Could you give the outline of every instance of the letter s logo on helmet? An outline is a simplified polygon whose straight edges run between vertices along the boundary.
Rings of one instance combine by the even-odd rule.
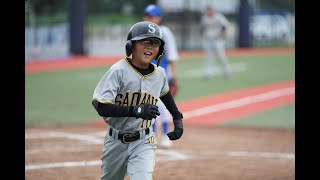
[[[156,31],[153,24],[149,24],[148,26],[149,28],[148,32],[152,33],[156,33],[154,32]]]
[[[159,66],[161,60],[165,52],[164,51],[164,46],[165,42],[163,40],[162,32],[159,26],[156,24],[152,22],[148,21],[142,21],[135,24],[131,27],[127,36],[126,50],[126,54],[128,58],[132,53],[132,47],[133,41],[135,41],[147,38],[156,38],[160,40],[161,42],[161,46],[160,44],[158,55],[157,53],[156,60],[158,61],[157,64]]]

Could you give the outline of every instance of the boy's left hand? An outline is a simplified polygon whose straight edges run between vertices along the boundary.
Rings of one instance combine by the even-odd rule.
[[[183,132],[183,127],[182,118],[178,119],[177,119],[173,121],[174,125],[174,131],[168,133],[167,136],[168,136],[170,140],[176,140],[180,138],[182,136]]]

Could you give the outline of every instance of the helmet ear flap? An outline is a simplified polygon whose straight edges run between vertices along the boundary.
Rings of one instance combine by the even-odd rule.
[[[159,66],[162,59],[165,54],[165,50],[163,44],[160,48],[159,52],[156,59],[157,61],[157,68]]]
[[[126,54],[128,58],[132,53],[132,43],[129,39],[126,43]]]

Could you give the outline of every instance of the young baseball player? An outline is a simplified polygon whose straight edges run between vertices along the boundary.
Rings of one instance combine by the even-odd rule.
[[[214,6],[206,5],[206,11],[201,20],[202,33],[203,37],[202,39],[203,45],[205,52],[205,76],[208,80],[214,76],[213,63],[214,58],[217,57],[219,61],[222,68],[223,74],[224,72],[224,77],[228,79],[230,76],[230,71],[227,57],[225,53],[225,43],[227,35],[228,22],[225,16],[221,13],[215,10]]]
[[[150,21],[155,23],[159,26],[163,33],[163,38],[165,42],[165,47],[166,53],[160,63],[160,66],[164,68],[166,72],[167,79],[169,84],[170,90],[174,96],[176,95],[178,86],[177,82],[176,69],[175,63],[179,58],[176,44],[174,36],[171,30],[166,26],[161,23],[162,19],[160,7],[155,4],[151,4],[146,6],[144,10],[144,14],[143,19],[146,21]],[[159,108],[160,116],[157,116],[156,121],[153,126],[154,132],[158,133],[157,132],[157,123],[160,119],[162,128],[160,139],[160,146],[165,148],[169,148],[172,144],[166,135],[169,131],[169,123],[171,119],[170,114],[161,100],[159,100],[157,104]],[[157,64],[157,60],[153,60],[153,63]]]
[[[107,124],[106,137],[101,158],[102,162],[102,170],[101,179],[106,180],[116,180],[123,179],[127,175],[133,180],[152,180],[152,174],[154,170],[156,149],[157,145],[152,126],[155,122],[155,118],[160,115],[158,108],[156,105],[160,99],[172,115],[174,127],[172,132],[167,134],[170,140],[177,140],[182,136],[183,132],[182,114],[178,109],[169,88],[164,69],[159,66],[164,53],[164,43],[161,29],[157,24],[147,21],[143,21],[135,24],[131,27],[127,36],[126,49],[126,53],[127,57],[120,60],[111,66],[98,83],[94,90],[92,104],[100,116],[102,116]],[[153,59],[157,59],[157,64],[150,63]]]

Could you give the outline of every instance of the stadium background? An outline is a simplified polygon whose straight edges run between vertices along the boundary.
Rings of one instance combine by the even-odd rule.
[[[124,0],[120,1],[104,1],[100,0],[88,1],[82,0],[76,1],[66,0],[52,1],[30,0],[26,1],[25,32],[25,57],[26,61],[31,61],[43,59],[61,58],[68,57],[75,54],[84,54],[92,56],[117,55],[123,54],[123,50],[126,40],[127,30],[135,22],[141,20],[143,9],[148,3],[157,1],[139,1],[135,0],[129,1]],[[201,16],[205,5],[210,4],[215,5],[218,10],[225,14],[230,21],[227,44],[227,48],[244,47],[287,46],[294,46],[295,22],[295,14],[294,1],[290,0],[283,1],[279,0],[265,1],[267,0],[203,0],[199,1],[183,0],[178,0],[173,2],[165,0],[159,0],[158,3],[162,9],[163,13],[163,23],[171,28],[176,37],[177,44],[180,51],[192,51],[201,50],[199,25]],[[264,15],[264,17],[257,22],[255,20],[258,15]],[[239,8],[241,4],[244,8]]]

